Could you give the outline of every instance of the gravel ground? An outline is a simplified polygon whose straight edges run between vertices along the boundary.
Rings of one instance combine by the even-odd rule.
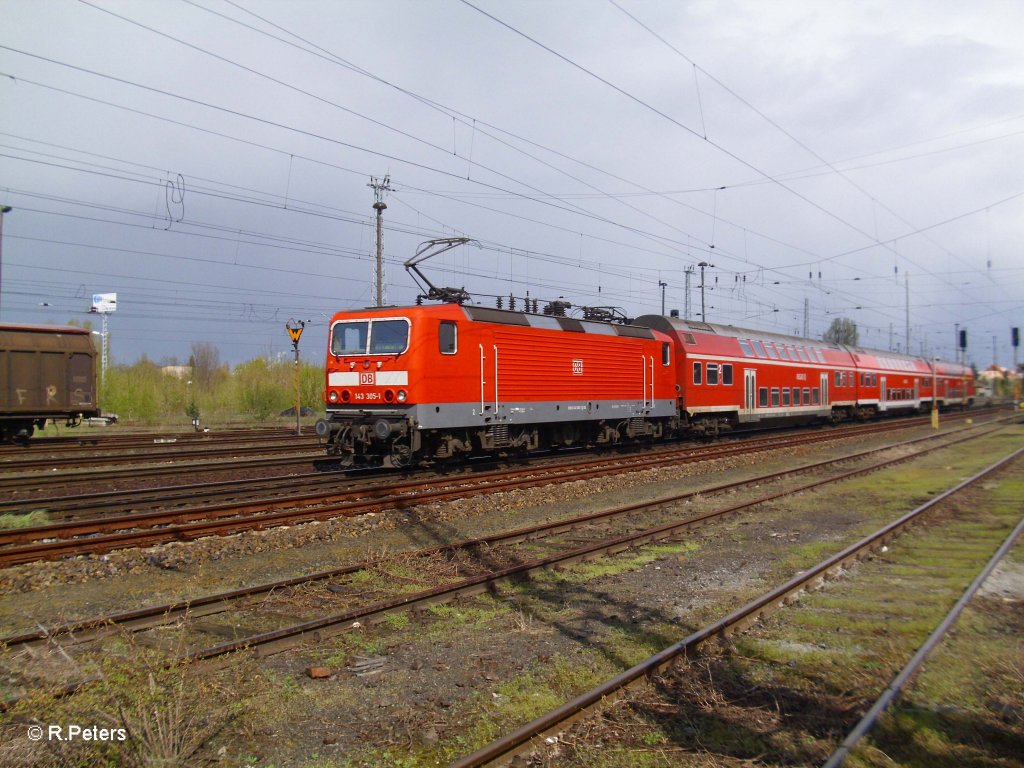
[[[646,559],[576,578],[577,568],[487,597],[442,607],[387,626],[363,628],[337,639],[263,660],[235,698],[247,699],[246,725],[234,724],[206,744],[201,754],[216,765],[411,765],[468,751],[459,739],[477,739],[557,700],[685,634],[686,630],[763,590],[780,560],[795,547],[836,547],[865,526],[865,510],[835,491],[817,500],[769,505],[730,521],[710,526],[687,541],[653,551]],[[3,572],[0,620],[5,633],[45,623],[291,576],[389,552],[445,542],[752,476],[880,444],[882,438],[871,438],[537,489],[365,517],[49,563],[20,566]],[[940,485],[951,485],[979,451],[980,442],[929,460]],[[330,676],[315,680],[304,672],[312,666],[325,666]],[[414,763],[399,762],[400,755],[419,755]]]
[[[198,540],[11,567],[0,571],[0,633],[9,634],[28,626],[83,617],[270,581],[361,560],[369,555],[439,544],[687,490],[693,490],[885,444],[885,437],[830,442],[810,447],[686,465],[425,506],[411,510],[387,512]]]

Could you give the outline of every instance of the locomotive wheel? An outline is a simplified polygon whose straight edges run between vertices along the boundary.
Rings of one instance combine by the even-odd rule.
[[[400,469],[408,468],[413,463],[411,447],[404,443],[395,442],[392,446],[389,457],[390,463],[393,468]]]

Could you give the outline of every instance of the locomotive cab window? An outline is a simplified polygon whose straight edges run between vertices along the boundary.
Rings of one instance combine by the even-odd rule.
[[[369,354],[399,354],[405,351],[407,347],[409,332],[409,323],[405,320],[374,320],[371,324]]]
[[[439,328],[439,350],[442,355],[452,355],[456,354],[457,348],[457,324],[453,321],[441,321]]]
[[[339,322],[332,328],[331,353],[336,356],[359,354],[365,354],[369,329],[369,321]]]
[[[331,353],[336,356],[355,355],[391,355],[404,353],[408,347],[409,329],[409,321],[405,319],[375,319],[359,321],[348,321],[336,323],[331,330]]]

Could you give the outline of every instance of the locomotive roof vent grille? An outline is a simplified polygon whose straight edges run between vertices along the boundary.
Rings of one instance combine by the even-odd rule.
[[[692,330],[704,331],[705,332],[716,333],[715,329],[711,325],[704,323],[693,321],[686,321],[686,325]]]
[[[476,306],[463,306],[463,309],[470,319],[475,321],[496,323],[520,326],[528,326],[529,323],[525,314],[521,312],[494,309]]]

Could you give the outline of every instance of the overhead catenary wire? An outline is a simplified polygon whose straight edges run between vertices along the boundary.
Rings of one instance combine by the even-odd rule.
[[[453,224],[457,226],[461,223],[453,221],[451,217],[447,215],[442,215],[438,216],[438,207],[433,205],[428,205],[426,206],[417,206],[418,210],[423,214],[427,216],[433,215],[436,219],[436,221],[443,223],[451,220]],[[571,199],[571,195],[564,195],[552,194],[547,192],[542,195],[539,193],[535,196],[539,198],[548,195],[553,199],[557,199],[562,198]],[[593,237],[595,233],[588,231],[586,227],[581,227],[577,232],[580,237]],[[661,272],[660,265],[655,264],[651,263],[654,261],[653,259],[648,262],[653,264],[648,268],[645,264],[643,268],[653,271]],[[288,154],[289,158],[297,156],[294,153],[294,147],[282,147],[283,151]],[[696,239],[692,244],[684,242],[682,247],[700,247]],[[532,253],[529,249],[522,249],[523,254],[524,252],[526,258],[533,258]],[[799,280],[790,274],[783,278],[781,278],[787,281],[795,281]],[[410,185],[403,194],[407,197],[413,189]],[[808,254],[812,258],[820,258],[820,254]],[[510,246],[501,246],[506,247],[511,251],[515,249],[515,244]],[[716,217],[716,221],[721,222],[726,220],[722,217]],[[608,195],[605,193],[595,193],[599,197]],[[656,252],[657,248],[650,249],[653,255]],[[226,227],[224,231],[230,231],[231,227]],[[640,265],[633,265],[636,269],[640,269]],[[541,217],[532,217],[539,221],[541,220]],[[831,279],[839,279],[835,274]],[[426,188],[428,185],[420,185],[421,188]],[[548,222],[541,222],[548,226]],[[464,174],[464,169],[459,172]],[[476,117],[470,119],[476,121]],[[506,194],[504,193],[498,192],[497,194]],[[568,230],[572,230],[572,228],[565,228]],[[542,256],[540,260],[545,260]],[[595,262],[595,264],[599,264],[601,262]],[[828,276],[826,276],[826,280],[829,280]],[[190,192],[192,188],[190,183]],[[846,274],[845,271],[840,274]],[[557,263],[553,261],[550,263]],[[483,125],[481,122],[479,125]],[[768,181],[763,183],[769,183]],[[37,191],[43,191],[42,189]],[[455,198],[457,195],[453,195]],[[780,272],[775,274],[781,274]],[[233,5],[238,6],[234,4]]]

